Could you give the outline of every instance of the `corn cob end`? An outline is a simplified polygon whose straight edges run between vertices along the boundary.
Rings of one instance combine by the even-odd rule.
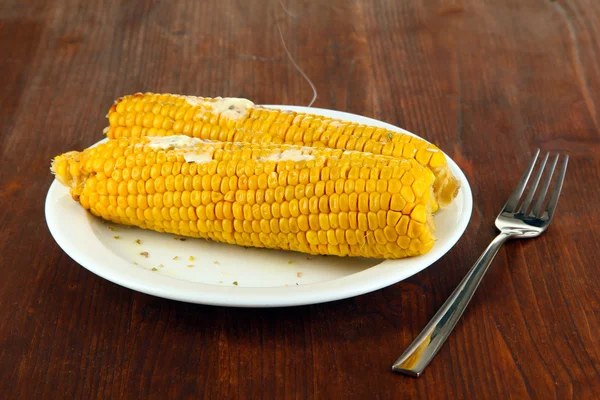
[[[443,167],[431,168],[436,177],[433,187],[434,187],[434,194],[440,208],[444,208],[450,204],[458,194],[461,185],[459,180],[454,177],[446,163]]]
[[[80,153],[76,151],[71,151],[55,157],[52,161],[50,168],[51,172],[59,182],[65,186],[72,188],[77,186],[77,177],[72,172],[77,173],[78,168],[72,168],[73,161],[78,161],[77,157]]]

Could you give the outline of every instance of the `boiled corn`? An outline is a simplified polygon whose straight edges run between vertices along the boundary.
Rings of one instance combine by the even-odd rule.
[[[406,160],[351,151],[293,146],[213,142],[178,135],[165,137],[119,138],[79,152],[69,152],[54,158],[51,168],[58,181],[70,188],[71,196],[93,214],[109,221],[157,231],[247,246],[291,250],[314,254],[384,258],[399,258],[424,254],[432,248],[434,241],[431,210],[435,201],[432,186],[435,178],[432,172],[413,159]]]

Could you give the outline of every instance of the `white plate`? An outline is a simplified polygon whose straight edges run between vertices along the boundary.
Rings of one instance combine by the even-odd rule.
[[[413,275],[429,266],[445,254],[460,238],[467,226],[472,212],[472,197],[470,187],[464,174],[449,157],[450,168],[462,185],[458,197],[449,207],[435,214],[436,234],[437,240],[431,252],[421,256],[399,260],[384,260],[353,258],[340,258],[332,256],[310,256],[300,253],[241,247],[191,238],[181,241],[171,235],[108,224],[92,216],[71,199],[67,189],[54,180],[48,192],[45,210],[48,227],[59,246],[74,260],[92,272],[110,281],[140,292],[171,299],[200,304],[243,307],[268,307],[306,305],[342,299],[370,292],[393,284]],[[311,113],[385,128],[390,130],[409,133],[392,125],[357,115],[324,109],[284,106],[272,106],[278,108]],[[148,252],[147,258],[139,253]]]

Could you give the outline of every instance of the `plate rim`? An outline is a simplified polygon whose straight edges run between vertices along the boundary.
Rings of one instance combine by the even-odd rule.
[[[464,233],[471,219],[473,204],[471,187],[463,171],[445,152],[450,168],[461,184],[463,203],[459,220],[450,240],[443,246],[417,257],[398,260],[385,260],[378,264],[365,270],[336,279],[296,286],[266,287],[240,287],[220,286],[204,283],[187,281],[150,272],[142,269],[106,267],[108,263],[124,264],[124,260],[111,252],[102,255],[103,261],[99,262],[87,252],[77,246],[77,238],[68,237],[64,224],[53,210],[53,203],[58,195],[67,189],[54,180],[50,186],[45,201],[45,219],[51,235],[64,252],[82,267],[107,280],[135,291],[164,298],[191,303],[217,306],[266,308],[271,307],[287,307],[323,303],[353,297],[387,287],[410,277],[431,266],[456,245]],[[320,108],[280,105],[264,105],[268,107],[324,115],[332,113],[344,119],[359,119],[359,123],[381,126],[387,129],[421,137],[404,129],[385,122],[356,114]],[[403,268],[394,273],[384,273],[386,269],[397,267],[399,263],[418,259],[424,261],[410,268]],[[105,247],[99,240],[95,247]]]

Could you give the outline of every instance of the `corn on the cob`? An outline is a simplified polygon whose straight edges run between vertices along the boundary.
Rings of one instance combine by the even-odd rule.
[[[292,250],[315,254],[385,258],[399,258],[422,254],[430,250],[434,243],[432,215],[434,174],[413,159],[406,160],[351,151],[283,145],[265,145],[206,141],[181,135],[165,137],[119,138],[79,152],[69,152],[54,158],[51,169],[58,181],[69,187],[72,197],[93,214],[109,221],[153,230],[247,246]]]
[[[151,136],[165,136],[181,134],[203,139],[236,142],[261,143],[280,143],[360,151],[396,157],[413,158],[433,171],[435,175],[434,190],[441,206],[449,204],[457,194],[460,186],[448,168],[446,157],[436,146],[411,135],[310,114],[279,110],[255,105],[250,100],[230,98],[206,98],[165,94],[139,93],[119,98],[108,112],[109,124],[107,134],[109,138]]]

